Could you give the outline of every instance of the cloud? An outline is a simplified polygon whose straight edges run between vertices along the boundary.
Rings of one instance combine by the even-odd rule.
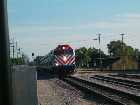
[[[55,46],[59,43],[69,42],[73,46],[76,48],[77,48],[84,45],[89,47],[93,45],[97,47],[98,47],[98,43],[93,41],[92,39],[97,37],[96,33],[101,32],[102,34],[102,49],[107,52],[106,48],[106,44],[110,42],[109,41],[113,40],[117,39],[115,40],[121,39],[120,33],[124,33],[126,34],[125,39],[126,43],[127,43],[135,47],[140,49],[140,40],[139,42],[140,36],[140,28],[139,30],[140,24],[140,13],[129,13],[125,14],[118,14],[111,17],[112,18],[107,20],[101,21],[94,21],[86,23],[77,24],[77,25],[62,26],[56,25],[58,26],[52,26],[37,24],[30,24],[20,25],[10,26],[10,33],[12,37],[15,36],[19,41],[21,45],[25,50],[25,52],[27,52],[29,54],[33,51],[41,53],[42,55],[47,53],[50,49],[55,48]],[[90,40],[88,41],[83,41],[85,40]],[[81,43],[80,41],[81,39]]]
[[[117,14],[116,16],[117,18],[121,18],[134,19],[140,19],[140,14],[138,13],[129,13],[127,14]]]

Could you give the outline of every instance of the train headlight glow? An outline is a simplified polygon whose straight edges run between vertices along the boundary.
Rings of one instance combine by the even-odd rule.
[[[65,50],[65,47],[62,47],[63,50]]]
[[[67,59],[66,56],[63,56],[63,59],[66,63]]]

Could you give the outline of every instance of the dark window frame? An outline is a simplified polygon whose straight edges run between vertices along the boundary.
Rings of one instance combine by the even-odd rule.
[[[10,64],[9,61],[10,63],[9,51],[10,53],[9,46],[9,38],[8,23],[7,7],[7,1],[5,0],[0,0],[0,85],[1,83],[0,90],[0,105],[13,105],[13,100],[12,87],[11,76],[12,72],[11,74]]]

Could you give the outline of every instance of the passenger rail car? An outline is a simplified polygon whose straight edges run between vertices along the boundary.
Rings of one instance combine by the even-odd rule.
[[[46,56],[40,57],[38,64],[38,67],[39,69],[47,72],[56,73],[60,75],[65,75],[70,74],[75,72],[75,52],[70,45],[58,45],[57,47],[48,54]]]

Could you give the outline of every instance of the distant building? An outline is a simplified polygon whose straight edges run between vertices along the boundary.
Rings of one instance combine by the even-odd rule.
[[[125,56],[123,57],[119,57],[119,59],[117,59],[113,62],[111,62],[113,63],[109,65],[108,64],[107,69],[118,70],[134,70],[139,69],[139,65],[135,58],[134,58],[130,56]]]
[[[90,68],[94,68],[98,69],[102,68],[102,70],[132,70],[139,69],[139,64],[137,60],[131,56],[124,56],[122,57],[112,57],[102,58],[102,65],[100,65],[100,59],[94,59],[94,61],[90,62],[89,61],[90,67]]]

